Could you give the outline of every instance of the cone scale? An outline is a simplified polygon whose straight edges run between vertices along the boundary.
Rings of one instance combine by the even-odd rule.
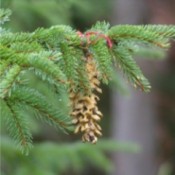
[[[100,98],[95,94],[96,92],[101,93],[102,91],[100,87],[98,86],[100,85],[99,74],[97,70],[95,61],[89,56],[86,59],[86,70],[88,77],[90,87],[87,93],[86,91],[75,92],[72,90],[70,90],[70,97],[72,109],[71,115],[72,117],[72,122],[75,126],[74,134],[81,133],[82,133],[82,140],[83,142],[87,142],[96,143],[98,139],[98,137],[102,135],[100,126],[98,123],[101,119],[102,118],[102,114],[99,110],[97,106],[97,102]]]

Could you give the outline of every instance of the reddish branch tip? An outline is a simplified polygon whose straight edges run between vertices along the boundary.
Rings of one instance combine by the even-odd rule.
[[[83,36],[84,38],[84,34],[81,32],[79,31],[75,32],[79,35],[78,36],[82,38]]]
[[[86,32],[85,34],[81,33],[83,32],[77,31],[78,36],[82,38],[85,37],[88,41],[89,45],[91,43],[89,39],[91,35],[96,35],[97,36],[97,40],[96,41],[101,38],[104,38],[106,40],[107,46],[111,49],[113,46],[112,39],[111,41],[110,37],[105,35],[105,34],[93,31]]]

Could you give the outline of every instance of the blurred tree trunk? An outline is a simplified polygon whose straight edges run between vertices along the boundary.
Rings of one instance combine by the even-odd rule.
[[[131,141],[137,143],[141,146],[141,152],[137,154],[118,153],[114,157],[114,161],[116,165],[116,169],[113,175],[155,175],[155,165],[154,161],[155,147],[155,111],[153,99],[153,93],[147,94],[130,88],[130,96],[124,96],[117,93],[113,91],[112,98],[113,107],[112,114],[113,112],[112,129],[112,134],[114,139],[121,141]],[[146,5],[144,0],[116,0],[114,12],[115,11],[112,21],[113,24],[119,23],[120,24],[136,24],[145,22],[145,17],[149,14],[147,11]],[[149,78],[150,80],[154,69],[152,64],[148,61],[139,61],[145,75]]]
[[[170,50],[166,60],[163,61],[161,65],[159,63],[159,73],[157,70],[158,86],[157,100],[158,114],[158,130],[157,135],[159,146],[159,152],[157,155],[157,162],[159,163],[158,174],[165,175],[169,174],[175,175],[175,83],[173,83],[175,79],[175,41],[172,41],[172,46]],[[147,2],[151,11],[151,17],[150,22],[156,24],[175,24],[175,0],[165,0],[167,1],[162,0],[156,1],[158,0],[147,0]]]

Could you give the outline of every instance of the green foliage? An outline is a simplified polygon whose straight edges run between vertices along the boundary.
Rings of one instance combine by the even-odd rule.
[[[136,51],[133,45],[137,46],[137,50],[141,48],[153,47],[154,50],[157,47],[163,51],[168,48],[170,39],[175,37],[175,26],[154,26],[149,25],[143,26],[121,25],[110,28],[108,23],[98,23],[82,35],[68,26],[59,25],[46,29],[42,28],[38,29],[31,33],[18,33],[2,32],[0,38],[1,42],[0,47],[1,60],[0,75],[0,96],[3,106],[1,116],[7,118],[6,126],[14,140],[19,144],[21,149],[26,153],[31,146],[32,135],[28,124],[28,120],[24,113],[27,113],[31,110],[35,111],[37,118],[40,118],[52,125],[66,131],[72,128],[70,113],[69,91],[71,86],[75,87],[75,90],[88,90],[89,87],[88,74],[85,67],[87,57],[90,56],[95,60],[101,81],[108,82],[113,76],[114,65],[119,65],[131,83],[144,91],[150,91],[150,86],[148,81],[144,76],[133,58]],[[41,83],[44,88],[49,90],[47,92],[37,87]],[[35,79],[36,84],[31,83],[31,79]]]
[[[118,46],[114,48],[114,53],[117,58],[117,60],[116,60],[123,71],[126,75],[129,81],[133,82],[134,83],[134,87],[139,87],[144,91],[149,91],[150,89],[150,85],[147,79],[145,78],[140,69],[136,63],[132,58],[132,57],[127,49],[123,46],[118,44]]]
[[[49,0],[51,1],[45,0],[30,0],[32,1],[24,0],[2,0],[1,4],[3,8],[8,8],[12,9],[13,13],[10,24],[13,26],[13,29],[18,30],[32,30],[35,28],[33,27],[38,27],[38,25],[47,27],[51,25],[62,24],[69,24],[70,22],[70,17],[71,13],[70,9],[71,5],[72,5],[71,0],[64,1],[58,0]]]
[[[79,0],[64,0],[66,1],[60,0],[23,0],[1,0],[1,8],[10,8],[14,14],[11,17],[11,21],[6,25],[15,31],[32,31],[39,27],[48,27],[54,25],[61,24],[70,25],[74,25],[79,28],[83,28],[80,24],[84,23],[84,26],[89,26],[99,19],[108,20],[110,13],[110,4],[113,0],[99,0],[92,0],[85,1]]]
[[[168,48],[170,43],[169,44],[169,39],[175,37],[175,26],[171,25],[169,26],[157,25],[136,25],[138,26],[132,25],[133,26],[127,25],[118,25],[120,26],[115,26],[110,29],[109,32],[109,37],[113,39],[116,44],[113,48],[113,52],[115,57],[116,57],[115,61],[116,61],[128,78],[128,80],[132,82],[134,86],[134,87],[138,87],[142,89],[144,91],[148,91],[150,90],[150,86],[148,81],[144,76],[134,60],[133,59],[133,55],[141,54],[144,55],[152,56],[153,54],[157,54],[161,57],[164,53],[164,50]],[[155,53],[155,48],[160,50],[158,50],[157,49]]]
[[[100,39],[99,41],[98,39],[98,43],[97,41],[91,48],[90,46],[90,50],[93,54],[93,55],[97,62],[98,68],[99,69],[101,73],[101,78],[104,80],[102,81],[108,83],[108,79],[111,79],[112,70],[111,68],[112,66],[111,55],[107,45],[106,46],[106,42],[104,42],[104,39]],[[104,49],[101,49],[102,48]]]
[[[0,14],[0,24],[4,24],[5,22],[9,21],[9,16],[11,15],[11,11],[9,9],[5,10],[6,9],[1,9]]]
[[[109,36],[118,42],[125,41],[134,41],[140,43],[138,42],[145,44],[143,43],[150,45],[151,43],[154,47],[155,46],[162,48],[166,48],[169,47],[169,38],[174,37],[175,37],[174,30],[175,30],[173,25],[165,26],[157,25],[159,26],[153,25],[154,26],[148,25],[136,25],[138,26],[132,25],[132,27],[129,25],[118,25],[120,26],[115,26],[111,28],[109,32]]]
[[[58,174],[69,173],[74,174],[72,173],[78,174],[84,170],[86,170],[86,165],[89,164],[93,167],[96,167],[105,172],[109,172],[114,168],[110,161],[108,157],[105,153],[111,153],[112,151],[116,151],[133,153],[137,153],[139,150],[137,146],[133,144],[129,143],[119,143],[115,141],[103,140],[99,141],[96,146],[89,144],[84,144],[79,142],[71,144],[69,143],[59,144],[51,142],[46,142],[42,144],[35,144],[35,149],[31,150],[30,155],[28,156],[23,156],[16,148],[11,139],[2,136],[1,148],[2,152],[2,156],[1,163],[7,165],[7,168],[2,172],[6,175],[30,175],[32,170],[32,175],[53,175]],[[15,158],[18,157],[18,159]],[[8,164],[5,163],[8,162]]]

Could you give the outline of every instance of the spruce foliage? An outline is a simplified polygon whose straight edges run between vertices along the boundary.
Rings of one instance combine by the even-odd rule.
[[[118,151],[128,153],[137,153],[139,150],[136,144],[123,142],[118,143],[117,141],[102,140],[97,143],[96,146],[89,144],[83,144],[80,142],[59,144],[51,142],[49,142],[34,144],[35,148],[31,150],[30,155],[26,156],[21,155],[19,150],[17,150],[11,139],[6,137],[2,137],[2,142],[0,147],[2,151],[2,162],[6,164],[6,168],[5,169],[4,174],[9,175],[13,174],[14,175],[30,175],[32,169],[32,175],[45,175],[76,174],[81,174],[88,171],[87,164],[94,168],[98,168],[98,169],[108,173],[112,171],[114,167],[109,160],[109,156],[105,154],[113,151]]]
[[[31,109],[36,112],[36,116],[53,126],[58,127],[66,132],[70,132],[74,126],[71,115],[76,109],[76,114],[78,119],[83,116],[82,111],[87,112],[86,117],[87,126],[83,124],[82,131],[86,130],[86,137],[85,141],[96,142],[97,138],[93,136],[92,132],[97,127],[101,130],[99,126],[92,119],[100,121],[96,116],[101,115],[99,111],[91,112],[94,116],[88,116],[87,108],[90,112],[92,103],[87,100],[88,106],[84,103],[81,107],[81,100],[85,98],[93,100],[93,109],[97,109],[94,105],[97,105],[98,96],[94,95],[94,90],[98,92],[102,90],[98,87],[101,81],[107,83],[112,80],[114,64],[119,66],[133,86],[138,88],[147,93],[150,89],[150,84],[143,74],[133,57],[139,49],[153,49],[158,48],[162,52],[168,49],[170,45],[170,39],[175,38],[175,26],[171,25],[167,26],[163,25],[119,25],[110,28],[109,24],[104,22],[98,22],[95,26],[83,33],[75,30],[69,26],[59,25],[46,29],[40,28],[31,33],[13,33],[5,30],[1,30],[0,42],[0,83],[1,113],[1,117],[3,117],[9,133],[18,144],[24,152],[31,148],[32,142],[32,135],[28,126],[27,118],[22,114],[28,113]],[[48,89],[49,93],[44,92],[35,85],[30,83],[33,77],[42,83]],[[1,24],[7,20],[8,11],[2,10],[0,14]],[[95,70],[95,74],[86,70],[90,59],[95,63],[93,70]],[[53,104],[49,102],[50,95],[55,99]],[[72,102],[80,104],[78,107],[70,104]],[[73,97],[69,96],[73,93]]]

